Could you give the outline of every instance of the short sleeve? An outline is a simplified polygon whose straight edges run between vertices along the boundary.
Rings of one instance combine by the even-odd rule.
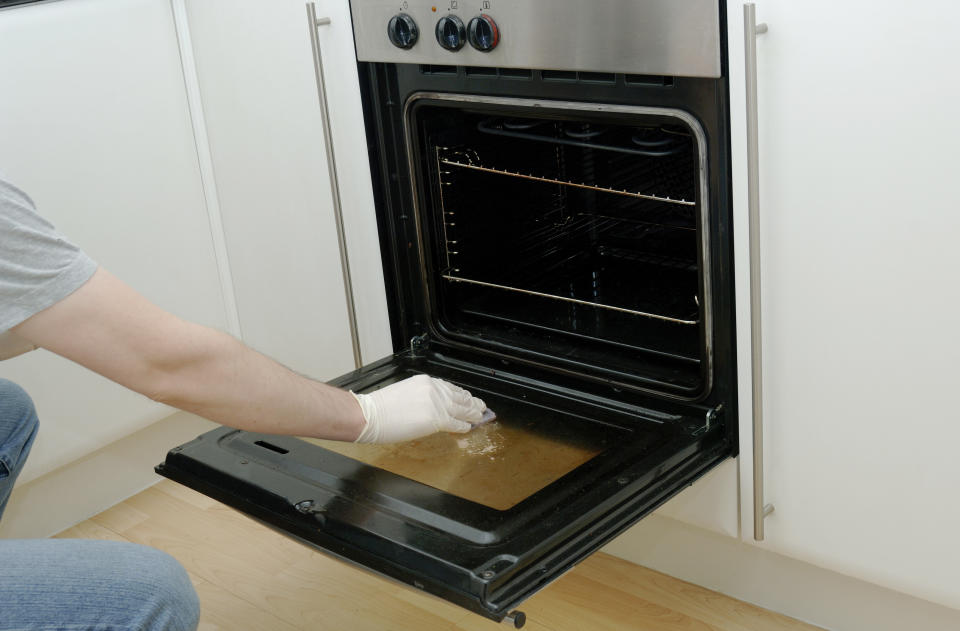
[[[22,191],[0,178],[0,331],[4,331],[62,300],[83,285],[96,271],[97,265],[88,255],[57,232],[53,225],[38,215],[31,199]]]

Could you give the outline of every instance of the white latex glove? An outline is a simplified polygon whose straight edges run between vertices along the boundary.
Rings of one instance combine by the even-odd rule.
[[[401,442],[423,437],[438,431],[465,433],[481,421],[485,405],[481,399],[471,396],[468,391],[442,380],[425,375],[417,375],[368,394],[354,394],[360,405],[367,424],[357,439],[357,443],[384,443]]]

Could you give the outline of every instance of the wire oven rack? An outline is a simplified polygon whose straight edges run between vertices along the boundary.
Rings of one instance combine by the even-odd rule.
[[[529,258],[537,263],[526,270],[514,270],[511,284],[464,275],[453,259],[458,255],[458,240],[452,239],[448,229],[455,229],[454,213],[446,207],[443,188],[453,184],[446,176],[451,176],[456,169],[484,173],[612,194],[620,197],[659,202],[656,206],[695,207],[696,202],[667,196],[651,195],[625,189],[618,189],[540,175],[484,166],[475,150],[436,147],[437,169],[440,176],[440,204],[444,219],[442,228],[446,249],[446,266],[440,276],[447,281],[501,291],[511,292],[694,327],[699,324],[699,299],[696,293],[682,301],[688,305],[671,314],[604,303],[599,296],[579,297],[541,290],[545,284],[542,279],[549,276],[557,267],[569,264],[569,254],[561,251],[560,242],[575,238],[578,233],[604,234],[624,231],[624,224],[628,224],[627,231],[674,229],[695,232],[697,228],[671,224],[663,213],[637,219],[582,213],[566,217],[561,231],[556,222],[548,222],[528,234],[524,240],[528,245],[522,247],[537,251],[541,256]],[[649,269],[674,270],[696,273],[697,267],[695,262],[652,253],[629,253],[628,259]],[[616,255],[625,259],[623,252]]]

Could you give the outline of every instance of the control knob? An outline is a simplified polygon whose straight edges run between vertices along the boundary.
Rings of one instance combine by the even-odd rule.
[[[469,43],[480,52],[488,52],[495,48],[498,44],[500,39],[500,35],[498,27],[494,20],[488,15],[482,14],[471,19],[468,25],[467,31]]]
[[[418,39],[419,35],[419,30],[413,18],[409,14],[401,13],[394,16],[389,20],[387,30],[390,41],[397,47],[403,49],[408,49],[414,46]]]
[[[436,38],[439,44],[444,48],[451,51],[459,51],[463,46],[466,39],[466,30],[461,19],[455,15],[449,15],[441,17],[436,26]]]

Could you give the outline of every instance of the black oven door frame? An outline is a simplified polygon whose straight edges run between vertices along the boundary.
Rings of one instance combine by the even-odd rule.
[[[517,606],[727,458],[735,451],[725,434],[722,411],[684,404],[645,408],[576,391],[575,384],[530,371],[518,375],[502,371],[473,355],[443,354],[426,349],[422,352],[406,351],[349,373],[331,383],[360,393],[421,372],[446,379],[482,396],[493,408],[522,417],[537,416],[549,423],[581,425],[581,430],[608,434],[601,453],[506,510],[497,510],[289,436],[274,436],[220,427],[170,451],[156,472],[236,509],[304,543],[346,561],[434,595],[499,622]]]

